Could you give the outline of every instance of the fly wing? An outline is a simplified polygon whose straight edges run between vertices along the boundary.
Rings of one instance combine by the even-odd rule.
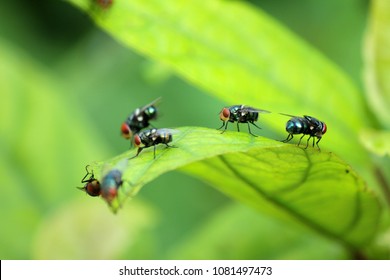
[[[303,117],[309,121],[319,121],[315,118],[307,115],[303,115],[305,116]]]
[[[317,119],[313,117],[306,115],[304,115],[304,118],[309,121],[312,125],[314,125],[318,127],[321,126],[321,122]]]
[[[170,134],[175,135],[180,133],[180,131],[176,129],[164,128],[160,129],[157,129],[157,134]]]
[[[251,112],[266,113],[271,113],[271,112],[267,110],[259,109],[251,107],[248,107],[244,106],[242,110],[243,111]]]
[[[298,116],[287,114],[283,113],[279,113],[279,114],[290,117],[298,118]]]
[[[112,168],[112,165],[107,163],[106,163],[102,166],[101,173],[101,178],[105,177],[105,175],[107,175]]]
[[[128,160],[129,159],[125,158],[116,163],[114,166],[110,164],[106,163],[103,166],[101,170],[102,178],[108,174],[111,170],[118,170],[121,172],[123,172],[127,166],[128,162]]]
[[[114,167],[114,169],[116,169],[122,172],[124,171],[128,164],[128,159],[127,158],[120,160]]]
[[[160,102],[161,104],[162,97],[159,97],[153,101],[152,102],[148,104],[143,107],[142,107],[141,111],[145,111],[148,107],[158,105]]]

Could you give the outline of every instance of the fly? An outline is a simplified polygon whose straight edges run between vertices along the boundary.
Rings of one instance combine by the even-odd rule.
[[[220,133],[224,133],[226,130],[229,122],[233,123],[237,121],[237,130],[240,131],[239,127],[239,123],[248,123],[248,130],[251,135],[258,136],[251,132],[250,125],[251,124],[260,129],[262,129],[254,123],[258,120],[259,113],[271,113],[268,111],[254,108],[243,105],[235,105],[230,107],[225,107],[221,110],[220,114],[220,118],[223,122],[222,126],[217,129],[220,129],[225,126],[224,130]]]
[[[167,143],[171,143],[173,139],[172,135],[176,133],[176,131],[171,129],[158,129],[154,128],[152,129],[146,130],[139,133],[134,136],[134,145],[138,148],[137,153],[133,158],[137,157],[144,148],[147,148],[153,146],[154,148],[154,160],[156,157],[156,145],[160,144],[164,144],[168,147],[177,148],[174,146],[172,146]]]
[[[286,126],[286,130],[289,134],[283,142],[288,142],[293,139],[293,134],[303,134],[298,143],[298,147],[302,139],[305,135],[309,135],[309,138],[307,140],[307,144],[305,148],[307,148],[309,143],[309,139],[313,138],[313,148],[316,136],[318,140],[315,143],[320,151],[320,148],[318,144],[327,130],[327,127],[325,123],[313,117],[305,115],[301,117],[285,114],[282,114],[293,118],[287,121]]]
[[[96,179],[95,179],[93,171],[91,173],[88,169],[89,165],[88,164],[85,168],[87,172],[87,173],[83,178],[81,181],[81,183],[85,183],[84,187],[78,187],[78,189],[85,191],[88,195],[93,196],[99,196],[101,193],[100,182]],[[88,179],[87,180],[88,175],[90,175]]]
[[[107,171],[104,171],[105,175],[103,175],[101,182],[101,194],[104,199],[111,205],[112,201],[117,197],[118,193],[118,189],[123,185],[123,181],[122,178],[123,172],[127,165],[127,159],[123,159],[125,160],[120,161],[115,167]],[[107,167],[103,168],[107,170]]]
[[[156,105],[161,101],[161,98],[158,98],[146,106],[135,109],[133,113],[129,115],[123,123],[121,127],[121,132],[122,136],[126,139],[131,139],[133,135],[150,126],[150,121],[157,119],[157,109]]]

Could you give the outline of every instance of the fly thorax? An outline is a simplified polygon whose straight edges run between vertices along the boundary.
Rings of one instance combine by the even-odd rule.
[[[236,107],[238,106],[235,107],[230,109],[230,114],[229,121],[234,122],[234,121],[238,121],[240,119],[241,115],[240,111],[240,107]]]
[[[152,119],[156,117],[156,115],[157,111],[155,107],[151,106],[152,107],[148,107],[145,111],[145,114],[150,118],[148,119]]]
[[[141,114],[139,115],[137,115],[137,121],[139,122],[143,122],[144,118],[145,117]]]
[[[149,132],[143,132],[145,133],[140,133],[139,136],[140,139],[142,144],[147,147],[150,146],[150,142],[152,142],[151,135],[151,133]]]
[[[112,175],[115,181],[116,185],[117,189],[118,188],[122,185],[122,172],[118,170],[113,170],[112,173],[113,173]]]

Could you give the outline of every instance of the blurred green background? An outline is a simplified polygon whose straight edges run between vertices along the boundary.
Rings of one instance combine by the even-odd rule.
[[[339,259],[348,257],[340,246],[304,228],[291,228],[240,205],[199,181],[176,172],[162,176],[144,188],[136,198],[127,202],[117,215],[113,215],[103,200],[90,197],[76,189],[85,173],[84,165],[112,157],[129,148],[129,143],[120,137],[120,125],[132,110],[162,96],[158,127],[195,126],[219,127],[218,112],[224,104],[212,98],[178,78],[163,67],[150,61],[123,47],[93,25],[90,19],[68,3],[61,1],[43,0],[39,2],[21,0],[4,2],[0,14],[0,127],[1,143],[0,173],[2,194],[0,200],[2,223],[0,234],[0,259],[162,259],[221,258],[244,259]],[[368,0],[331,0],[325,1],[303,0],[249,1],[266,11],[317,48],[349,74],[361,88],[361,50],[368,9]],[[286,135],[281,131],[277,135],[282,138]],[[192,108],[203,108],[199,112]]]

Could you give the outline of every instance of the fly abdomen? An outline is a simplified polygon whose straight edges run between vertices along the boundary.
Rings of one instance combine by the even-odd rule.
[[[258,120],[259,113],[257,112],[245,112],[247,113],[242,113],[240,117],[239,118],[238,122],[245,123],[250,122],[248,123],[252,123]]]
[[[291,134],[302,134],[300,133],[306,134],[306,132],[308,129],[308,125],[307,121],[303,118],[291,118],[286,124],[286,131]]]
[[[159,143],[166,144],[172,142],[172,134],[167,132],[164,132],[160,134],[158,138],[159,142]]]

